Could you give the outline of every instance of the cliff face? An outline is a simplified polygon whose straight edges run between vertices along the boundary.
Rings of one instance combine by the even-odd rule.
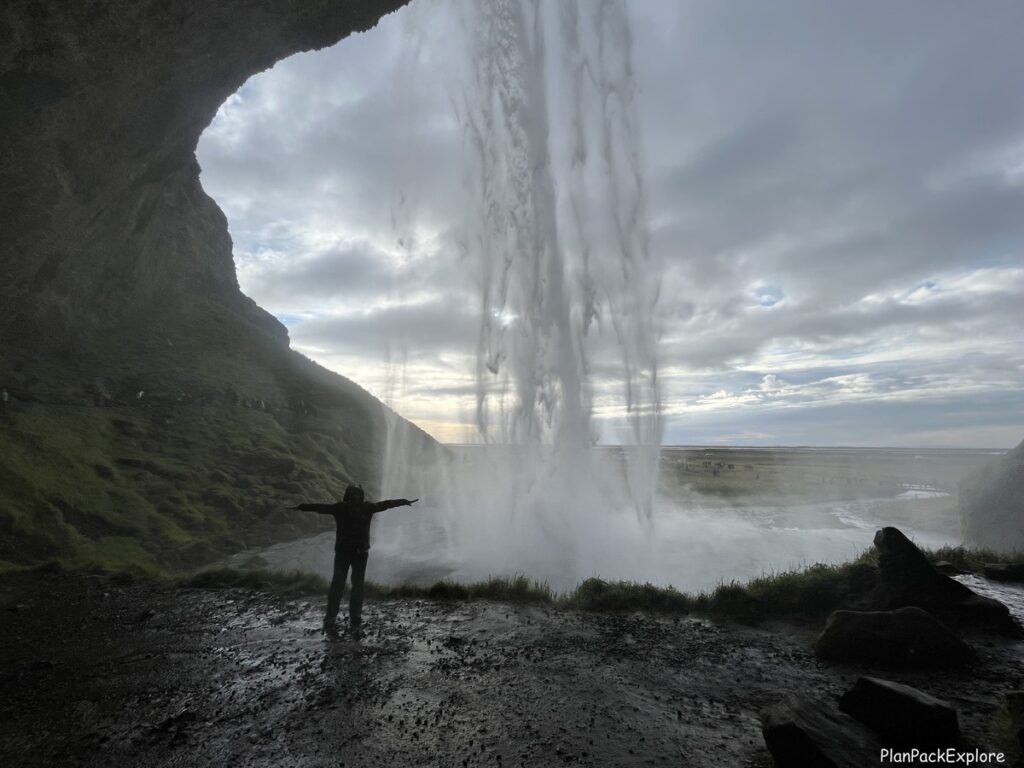
[[[384,407],[353,383],[327,372],[288,349],[286,330],[238,289],[225,217],[200,186],[194,147],[221,104],[251,76],[292,53],[322,47],[372,26],[402,1],[336,0],[11,0],[0,9],[0,383],[13,398],[0,415],[1,468],[11,479],[0,499],[0,536],[10,534],[0,560],[22,561],[63,554],[117,558],[128,549],[138,562],[176,563],[307,529],[311,526],[275,518],[268,510],[286,496],[321,495],[342,482],[376,473]]]
[[[975,471],[961,482],[959,492],[963,528],[965,543],[993,548],[998,551],[1024,550],[1024,441],[1013,450]]]
[[[0,133],[4,138],[0,190],[0,216],[5,232],[0,251],[3,304],[0,332],[5,343],[32,335],[34,343],[65,344],[68,330],[110,325],[159,308],[178,315],[208,301],[227,307],[283,341],[285,332],[238,292],[224,216],[199,186],[194,150],[201,134],[223,102],[251,76],[294,52],[331,45],[354,31],[366,30],[401,1],[283,0],[102,0],[69,3],[14,0],[0,10]]]

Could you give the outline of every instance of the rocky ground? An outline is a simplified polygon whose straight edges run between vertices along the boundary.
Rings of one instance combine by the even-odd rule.
[[[239,590],[201,591],[94,576],[21,574],[0,578],[0,763],[7,765],[197,766],[206,765],[343,766],[389,765],[490,766],[614,765],[771,766],[760,732],[759,712],[789,692],[836,697],[868,671],[912,685],[957,705],[964,733],[985,744],[1003,692],[1024,687],[1024,642],[972,637],[980,658],[961,672],[897,673],[825,664],[809,650],[819,627],[782,624],[753,628],[685,618],[598,614],[500,604],[392,601],[367,605],[363,638],[326,638],[319,630],[321,602]]]

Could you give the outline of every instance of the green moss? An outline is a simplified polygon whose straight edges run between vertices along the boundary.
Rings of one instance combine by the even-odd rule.
[[[34,404],[4,413],[0,470],[6,481],[0,489],[0,529],[14,533],[0,540],[0,559],[17,564],[33,564],[52,558],[95,558],[114,564],[120,557],[126,567],[149,561],[170,570],[195,566],[201,552],[208,560],[237,547],[260,545],[281,539],[281,532],[310,535],[321,529],[322,521],[305,516],[288,518],[282,509],[306,497],[327,498],[339,484],[355,477],[338,454],[324,462],[300,448],[293,434],[269,414],[247,408],[227,408],[205,405],[175,407],[173,427],[167,427],[164,409],[140,407],[52,407]],[[103,539],[135,539],[144,552],[104,543]]]
[[[130,567],[150,560],[167,570],[184,570],[238,547],[259,545],[321,531],[325,521],[309,516],[286,518],[281,508],[307,498],[328,498],[353,479],[372,486],[380,470],[375,430],[381,425],[381,406],[366,391],[286,348],[280,337],[268,332],[250,314],[211,304],[196,304],[186,316],[153,308],[122,334],[109,328],[62,352],[6,344],[0,351],[0,376],[14,400],[0,412],[0,559],[16,566],[38,564],[54,558],[82,562],[93,557]],[[133,538],[145,552],[106,541]]]
[[[159,566],[155,560],[141,545],[137,540],[126,537],[106,537],[100,539],[93,544],[92,548],[95,561],[103,564],[106,569],[113,570],[125,566],[127,570],[140,570],[150,572],[159,572]]]

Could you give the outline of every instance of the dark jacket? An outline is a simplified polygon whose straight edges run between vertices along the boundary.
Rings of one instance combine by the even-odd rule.
[[[331,515],[335,518],[337,529],[335,551],[354,551],[364,552],[369,550],[370,525],[374,514],[391,508],[410,504],[408,499],[394,499],[376,502],[365,501],[355,502],[340,501],[332,504],[305,503],[297,506],[299,510]]]

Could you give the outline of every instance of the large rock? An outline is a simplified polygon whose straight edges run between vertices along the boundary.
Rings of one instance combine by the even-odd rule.
[[[1024,550],[1024,441],[1010,452],[979,468],[962,480],[959,487],[959,497],[962,528],[965,542],[971,545],[989,547],[999,551]]]
[[[907,685],[872,677],[860,677],[851,690],[841,697],[838,709],[863,723],[880,735],[884,744],[889,747],[918,747],[924,749],[953,746],[960,742],[960,735],[957,711],[952,705]]]
[[[34,345],[59,346],[115,322],[146,318],[163,310],[178,316],[202,310],[209,301],[284,339],[284,328],[244,296],[238,289],[225,217],[201,188],[194,152],[200,136],[222,104],[252,76],[291,54],[334,44],[351,33],[371,28],[381,16],[404,4],[402,0],[222,0],[208,2],[112,0],[96,3],[54,0],[8,0],[0,6],[0,124],[4,148],[0,156],[0,292],[0,335],[6,343],[32,333]]]
[[[920,608],[908,607],[896,610],[875,612],[836,611],[829,618],[825,628],[815,645],[815,653],[825,660],[848,663],[859,663],[892,668],[941,668],[959,666],[970,660],[973,654],[971,648],[935,618]]]
[[[939,572],[927,559],[920,549],[897,528],[887,526],[876,533],[874,543],[879,552],[880,583],[868,598],[866,607],[875,610],[889,610],[909,606],[916,606],[928,611],[949,625],[967,628],[989,628],[1013,633],[1019,630],[1005,605],[993,599],[977,595],[965,585]]]
[[[851,717],[837,711],[826,702],[798,697],[790,697],[762,712],[762,734],[778,768],[861,768],[872,765],[877,765],[882,745],[873,733]]]

